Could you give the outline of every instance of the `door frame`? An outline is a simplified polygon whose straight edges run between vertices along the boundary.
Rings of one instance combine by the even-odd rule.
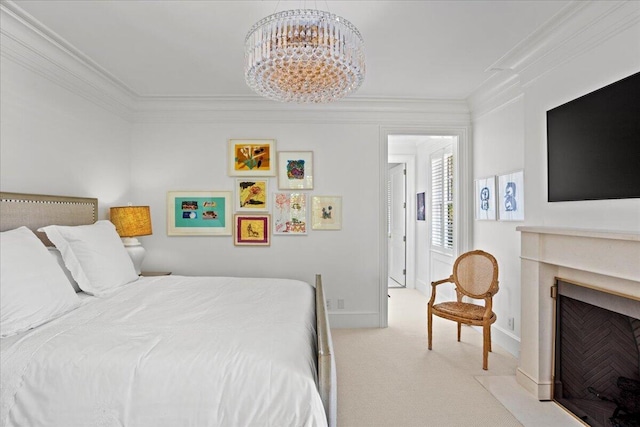
[[[386,226],[388,205],[387,196],[388,168],[388,139],[390,135],[448,135],[457,137],[457,142],[453,144],[454,164],[454,192],[454,208],[457,213],[454,219],[454,257],[470,249],[472,240],[473,200],[472,184],[473,178],[472,168],[471,131],[471,126],[441,125],[443,126],[409,127],[381,127],[379,135],[379,198],[380,202],[379,222],[379,327],[388,328],[388,239]],[[412,240],[415,236],[415,227],[413,233]],[[408,198],[413,202],[413,197]]]

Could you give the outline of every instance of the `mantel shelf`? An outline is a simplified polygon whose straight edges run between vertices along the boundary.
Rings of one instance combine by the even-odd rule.
[[[518,226],[515,230],[526,233],[545,234],[560,235],[578,237],[596,238],[620,240],[640,241],[640,231],[610,230],[584,229],[559,227],[536,226]]]

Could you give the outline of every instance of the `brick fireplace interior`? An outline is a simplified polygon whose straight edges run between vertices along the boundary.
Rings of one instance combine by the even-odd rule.
[[[558,279],[557,285],[555,315],[554,371],[553,399],[590,426],[599,427],[617,426],[632,427],[640,426],[640,318],[640,304],[634,300]]]

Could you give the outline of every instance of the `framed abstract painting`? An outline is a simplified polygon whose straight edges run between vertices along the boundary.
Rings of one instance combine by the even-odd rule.
[[[274,235],[306,235],[308,230],[307,210],[308,202],[307,194],[301,193],[290,193],[278,192],[274,194],[273,217],[273,227]]]
[[[341,230],[342,226],[342,196],[313,196],[312,201],[312,229],[317,230]]]
[[[268,211],[269,179],[267,178],[238,178],[235,182],[235,192],[234,207],[235,211],[254,212]]]
[[[496,220],[497,211],[496,208],[495,175],[487,177],[476,179],[474,183],[475,217],[476,220]]]
[[[300,190],[313,189],[313,152],[309,151],[280,151],[278,154],[278,189],[293,189]]]
[[[234,244],[238,246],[270,246],[270,214],[260,214],[236,214],[234,217],[234,226],[235,230],[234,235]]]
[[[498,195],[499,219],[507,221],[524,221],[524,182],[523,171],[519,170],[514,172],[498,176]]]
[[[170,191],[167,195],[167,235],[172,236],[222,236],[231,235],[232,229],[231,218],[231,192],[221,191]]]
[[[228,176],[275,176],[276,168],[276,161],[275,140],[266,139],[254,140],[230,139],[228,149]]]

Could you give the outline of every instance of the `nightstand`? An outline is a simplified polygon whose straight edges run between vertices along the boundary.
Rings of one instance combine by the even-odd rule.
[[[161,276],[167,276],[172,274],[172,272],[167,272],[147,271],[142,271],[140,275],[140,276],[144,277]]]

